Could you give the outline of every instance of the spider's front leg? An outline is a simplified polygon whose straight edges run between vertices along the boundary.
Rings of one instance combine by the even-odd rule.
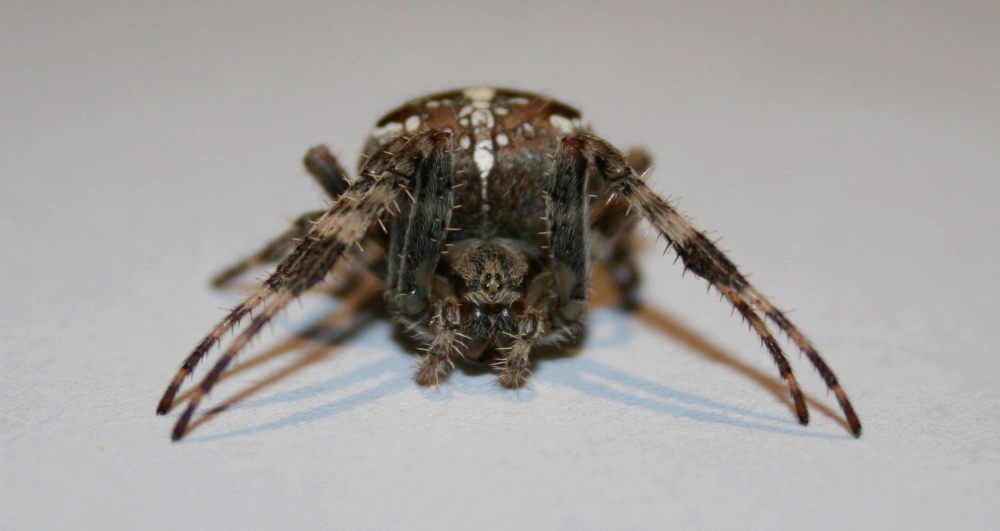
[[[545,181],[546,210],[544,218],[548,236],[547,271],[535,277],[528,286],[525,296],[525,309],[517,318],[512,332],[505,332],[498,338],[502,346],[497,349],[504,354],[494,367],[499,371],[498,380],[504,387],[517,388],[523,386],[530,376],[530,353],[535,346],[542,342],[555,343],[569,338],[576,334],[586,313],[590,276],[589,234],[590,219],[588,193],[588,167],[586,159],[576,145],[564,142],[555,156],[552,168]]]
[[[460,332],[462,323],[458,301],[452,296],[435,302],[432,316],[429,323],[433,335],[428,343],[420,349],[425,353],[421,360],[415,376],[416,383],[426,386],[437,386],[454,368],[453,355],[460,356],[468,346],[461,338],[472,339]]]
[[[437,278],[435,272],[443,252],[454,204],[453,184],[455,171],[453,153],[450,143],[441,143],[427,153],[415,167],[408,179],[410,186],[406,191],[407,201],[392,222],[388,261],[386,297],[397,319],[411,330],[429,329],[431,333],[427,343],[421,350],[425,352],[416,376],[417,382],[423,385],[438,385],[454,367],[451,356],[461,354],[466,345],[459,337],[466,337],[460,331],[461,324],[458,303],[447,281]]]
[[[307,235],[277,267],[260,288],[227,315],[198,345],[188,357],[167,389],[158,406],[157,413],[163,414],[169,411],[181,383],[225,332],[237,326],[241,319],[258,307],[264,308],[237,337],[195,390],[186,408],[175,425],[172,436],[176,440],[183,436],[197,406],[218,380],[232,360],[273,317],[305,290],[322,281],[348,247],[355,244],[363,238],[371,225],[385,215],[391,215],[398,210],[398,200],[411,183],[406,176],[413,174],[416,166],[432,152],[440,150],[450,142],[450,135],[432,130],[412,136],[400,137],[386,144],[368,160],[359,177],[312,227]]]
[[[496,348],[502,355],[494,366],[498,373],[497,379],[502,386],[514,389],[522,387],[526,384],[531,374],[530,367],[530,355],[533,349],[548,331],[548,317],[545,311],[534,307],[529,307],[518,317],[515,331],[511,333],[504,333],[505,337],[499,339],[502,346]]]
[[[612,197],[619,196],[625,199],[634,210],[642,214],[667,241],[681,259],[686,268],[706,280],[728,300],[761,339],[788,385],[800,423],[808,423],[808,410],[790,365],[774,336],[770,332],[761,314],[785,332],[816,368],[828,387],[836,396],[853,434],[859,436],[862,428],[859,418],[833,372],[807,338],[764,296],[752,286],[737,268],[702,232],[698,230],[668,202],[654,193],[628,165],[620,152],[603,140],[590,134],[578,134],[563,141],[579,146],[590,168],[603,178]]]
[[[588,164],[578,145],[572,142],[563,141],[555,157],[552,173],[548,179],[546,193],[546,213],[545,218],[549,237],[548,260],[552,279],[551,294],[555,299],[555,318],[573,321],[583,317],[586,312],[590,279],[589,233]]]

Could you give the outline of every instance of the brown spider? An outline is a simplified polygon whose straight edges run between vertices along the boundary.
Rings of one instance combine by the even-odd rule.
[[[532,348],[561,343],[580,333],[587,311],[591,261],[607,260],[616,272],[616,280],[631,301],[638,276],[627,243],[640,213],[665,240],[689,270],[708,281],[736,309],[762,341],[787,384],[801,425],[808,422],[808,408],[784,352],[764,321],[771,320],[807,356],[837,398],[855,437],[861,434],[861,423],[832,371],[806,337],[767,298],[755,289],[721,251],[666,200],[658,196],[641,180],[650,160],[642,151],[624,154],[589,130],[578,111],[560,102],[523,91],[471,87],[412,100],[380,119],[365,148],[357,179],[351,182],[327,148],[318,145],[306,154],[305,165],[334,200],[329,209],[304,214],[289,231],[252,256],[228,269],[214,280],[221,286],[253,266],[279,261],[274,272],[195,347],[170,383],[157,408],[158,415],[170,411],[180,385],[214,344],[256,309],[260,309],[194,391],[171,436],[181,439],[195,410],[237,354],[285,305],[325,278],[343,254],[351,254],[382,274],[387,304],[396,323],[426,346],[415,380],[422,385],[437,385],[460,359],[491,363],[504,387],[520,387],[528,380]],[[359,251],[366,245],[386,250],[376,259]]]

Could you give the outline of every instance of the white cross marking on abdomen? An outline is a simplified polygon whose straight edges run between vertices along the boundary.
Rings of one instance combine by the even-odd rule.
[[[469,100],[469,104],[463,107],[459,113],[459,118],[463,125],[467,125],[472,128],[473,142],[473,160],[479,172],[481,182],[482,210],[489,210],[488,197],[488,177],[495,164],[495,147],[492,136],[495,119],[491,107],[495,92],[492,88],[469,88],[464,91],[464,96]]]

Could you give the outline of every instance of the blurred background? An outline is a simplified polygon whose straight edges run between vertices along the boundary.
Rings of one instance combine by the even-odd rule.
[[[344,528],[386,529],[939,528],[990,528],[998,519],[998,358],[994,339],[1000,224],[996,203],[1000,165],[1000,5],[996,2],[397,2],[5,2],[0,2],[0,232],[5,282],[0,283],[0,423],[0,515],[11,529]],[[643,253],[645,307],[633,314],[596,303],[588,337],[570,355],[538,361],[532,386],[517,393],[497,389],[490,374],[458,371],[440,390],[419,389],[411,379],[414,360],[367,296],[307,297],[247,352],[202,408],[227,407],[198,421],[184,443],[167,438],[174,419],[152,415],[161,391],[188,350],[241,295],[209,290],[207,278],[324,201],[299,161],[309,146],[325,142],[352,168],[374,119],[410,97],[469,84],[513,87],[548,94],[581,109],[597,132],[619,147],[644,146],[655,156],[651,184],[712,233],[759,288],[773,298],[819,346],[857,406],[866,430],[859,440],[850,439],[835,402],[806,360],[791,356],[813,411],[811,426],[799,427],[766,353],[729,309],[648,240]]]

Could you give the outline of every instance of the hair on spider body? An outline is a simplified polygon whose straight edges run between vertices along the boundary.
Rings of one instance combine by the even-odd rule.
[[[784,332],[817,369],[838,400],[854,436],[860,435],[861,423],[832,371],[806,337],[765,297],[753,287],[726,256],[667,201],[655,194],[640,178],[651,162],[641,150],[626,155],[592,133],[577,110],[554,100],[522,91],[481,87],[439,93],[412,100],[382,117],[370,135],[353,182],[324,145],[310,149],[304,163],[333,201],[328,209],[303,214],[288,231],[248,258],[226,269],[213,282],[221,287],[253,267],[277,262],[275,269],[249,297],[226,316],[188,356],[163,395],[156,412],[168,412],[183,381],[227,331],[236,329],[246,316],[250,320],[195,389],[174,428],[173,439],[182,438],[197,407],[241,349],[291,301],[322,280],[345,254],[382,273],[387,304],[393,319],[424,346],[416,378],[421,385],[438,385],[460,360],[490,363],[503,386],[517,388],[529,379],[532,350],[576,338],[585,324],[592,261],[607,262],[629,303],[639,278],[628,242],[638,219],[644,218],[682,262],[685,269],[703,278],[732,305],[763,343],[788,386],[800,423],[808,423],[808,410],[793,371],[767,322]],[[385,251],[370,254],[360,250],[374,247]]]

